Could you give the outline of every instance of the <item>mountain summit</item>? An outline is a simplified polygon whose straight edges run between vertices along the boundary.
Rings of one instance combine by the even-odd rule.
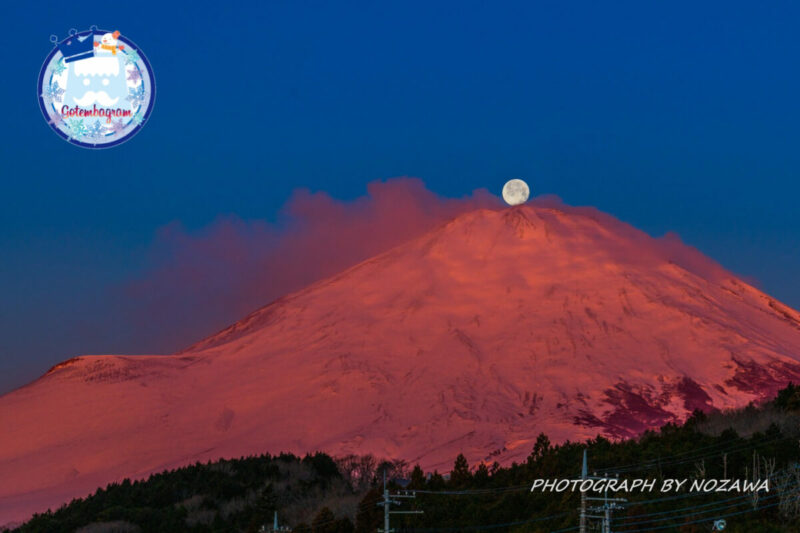
[[[365,453],[417,462],[427,469],[445,469],[460,451],[472,462],[524,460],[541,431],[555,441],[604,435],[621,439],[687,417],[692,410],[736,407],[771,395],[790,380],[800,381],[800,314],[745,283],[678,241],[654,239],[600,212],[527,206],[501,210],[477,210],[460,216],[426,234],[270,304],[224,330],[172,356],[82,356],[58,364],[37,381],[0,398],[0,480],[0,524],[87,494],[103,484],[201,460],[266,452],[321,450],[332,454]]]

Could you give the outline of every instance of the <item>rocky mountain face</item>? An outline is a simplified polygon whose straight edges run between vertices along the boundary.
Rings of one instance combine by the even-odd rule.
[[[405,459],[428,470],[449,468],[459,452],[472,462],[524,460],[540,431],[559,441],[604,435],[622,439],[685,417],[693,410],[737,407],[771,395],[790,380],[800,381],[800,314],[728,273],[708,259],[676,242],[657,240],[598,212],[526,206],[509,209],[470,211],[420,237],[272,303],[217,334],[173,356],[84,356],[62,362],[34,383],[0,397],[0,524],[87,494],[107,483],[197,461],[266,452],[322,450],[333,455],[353,453]]]

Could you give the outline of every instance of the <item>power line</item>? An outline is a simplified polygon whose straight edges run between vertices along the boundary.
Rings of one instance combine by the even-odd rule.
[[[393,533],[394,530],[390,528],[390,515],[395,514],[421,514],[425,511],[420,510],[398,511],[391,511],[391,505],[401,505],[401,502],[391,498],[416,498],[416,493],[400,493],[390,494],[386,482],[386,472],[384,469],[383,476],[383,500],[376,505],[383,507],[384,513],[384,529],[378,529],[378,533]]]
[[[717,442],[703,447],[695,448],[667,456],[663,458],[659,457],[643,463],[633,463],[610,468],[602,468],[601,471],[608,471],[623,470],[632,467],[640,466],[644,464],[648,464],[653,461],[657,461],[664,459],[676,458],[685,455],[695,454],[701,451],[706,451],[710,449],[723,447],[729,444],[728,442]],[[769,438],[765,436],[762,440]]]
[[[562,518],[572,513],[569,512],[563,512],[547,516],[512,522],[500,523],[484,525],[462,526],[454,527],[430,528],[411,528],[407,531],[420,533],[427,532],[463,531],[494,529],[504,527],[509,527],[550,520],[558,518]]]
[[[652,513],[652,515],[661,514],[676,513],[679,511],[694,511],[683,514],[672,515],[648,520],[642,520],[623,524],[624,527],[640,524],[664,522],[668,520],[673,521],[710,513],[714,513],[714,516],[705,517],[706,521],[730,515],[717,515],[719,511],[739,506],[743,504],[753,505],[746,501],[738,501],[724,505],[720,505],[732,500],[744,500],[750,497],[750,494],[745,494],[740,497],[687,508],[661,512],[663,513]],[[761,509],[772,507],[775,505],[762,505],[763,501],[768,501],[785,496],[780,493],[775,493],[759,498],[758,503],[753,509],[747,512],[755,512]],[[788,493],[793,494],[798,494],[798,488],[795,487]],[[644,517],[649,515],[635,515],[631,517],[626,517],[627,519]],[[678,524],[670,527],[676,527],[683,524]]]
[[[525,491],[529,491],[531,486],[529,483],[524,485],[520,485],[507,487],[488,488],[482,489],[457,490],[414,490],[414,492],[421,494],[446,495],[475,495],[512,492]]]
[[[738,500],[745,500],[752,497],[750,493],[745,493],[733,497],[702,504],[675,509],[649,513],[630,515],[620,518],[622,521],[638,518],[644,518],[648,517],[693,510],[706,507],[719,505],[728,502]],[[647,500],[640,502],[631,502],[629,506],[637,506],[640,504],[652,503],[661,500]],[[683,497],[692,496],[697,496],[697,493],[689,493],[681,496]],[[782,479],[788,478],[790,474],[785,474]],[[792,491],[797,493],[797,488]],[[765,497],[767,500],[769,497]]]
[[[636,533],[640,532],[660,530],[669,528],[673,528],[710,521],[710,518],[705,518],[687,522],[683,522],[679,524],[673,524],[655,527],[636,529],[628,529],[618,530],[618,533]],[[737,512],[715,516],[714,519],[726,518],[759,511],[779,505],[781,502],[777,502],[755,509],[745,510]]]
[[[676,458],[683,454],[677,454],[663,458],[659,458],[640,463],[615,468],[599,469],[603,472],[608,473],[619,473],[644,470],[656,467],[674,466],[697,461],[697,460],[715,456],[721,453],[731,453],[784,440],[794,440],[796,437],[786,436],[781,437],[773,437],[754,442],[750,441],[742,443],[731,448],[718,450],[712,453],[698,455],[688,458],[677,460],[662,460],[667,459]]]
[[[746,499],[751,496],[748,494],[744,494],[734,497],[694,506],[689,506],[681,508],[643,514],[629,515],[620,518],[621,521],[625,521],[637,518],[642,518],[667,514],[707,507],[712,507],[727,502]],[[636,506],[638,502],[631,502],[630,506]]]
[[[669,520],[674,521],[689,517],[711,513],[715,514],[719,511],[732,508],[737,507],[743,504],[750,504],[746,501],[738,501],[736,502],[696,511],[682,514],[678,514],[670,516],[663,516],[663,517],[637,521],[621,524],[625,527],[642,524],[648,524],[662,522]],[[763,498],[764,501],[771,500],[781,495],[775,494]],[[755,507],[754,511],[758,509]]]

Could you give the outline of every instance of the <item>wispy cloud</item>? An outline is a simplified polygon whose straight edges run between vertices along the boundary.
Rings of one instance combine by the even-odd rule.
[[[421,180],[414,178],[395,178],[368,183],[366,195],[352,200],[338,200],[323,192],[297,190],[282,209],[275,224],[260,220],[244,220],[234,215],[224,216],[200,231],[188,232],[178,221],[160,229],[151,250],[151,267],[138,279],[125,287],[123,297],[129,301],[132,319],[140,333],[167,350],[176,350],[211,333],[274,299],[335,273],[421,234],[442,222],[463,212],[482,207],[499,207],[500,200],[482,188],[463,198],[444,198],[427,189]]]

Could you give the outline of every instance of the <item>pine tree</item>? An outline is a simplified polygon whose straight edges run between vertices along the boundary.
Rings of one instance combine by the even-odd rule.
[[[489,470],[485,463],[481,463],[476,470],[474,477],[474,481],[477,486],[482,488],[488,484],[489,478]]]
[[[467,460],[463,454],[459,454],[455,461],[453,470],[451,471],[450,482],[453,486],[458,487],[464,486],[470,482],[471,476]]]
[[[438,473],[435,469],[427,483],[427,487],[431,490],[439,490],[445,487],[446,483],[442,475]]]
[[[377,504],[382,498],[382,491],[378,488],[373,488],[366,493],[359,505],[356,517],[355,533],[374,533],[381,526],[382,520],[382,512]]]
[[[527,461],[529,467],[544,457],[544,455],[551,450],[551,444],[549,439],[546,434],[540,433],[537,437],[531,454],[528,456]]]
[[[773,400],[774,405],[780,409],[793,411],[800,409],[800,387],[790,382],[785,388],[779,391],[774,401]]]
[[[277,500],[272,488],[272,484],[268,484],[262,492],[260,496],[254,505],[254,518],[258,523],[269,524],[272,520],[274,511],[277,509]]]
[[[415,465],[414,469],[412,470],[410,483],[408,487],[410,489],[414,489],[419,490],[425,488],[426,482],[425,474],[419,465]]]
[[[327,507],[323,507],[317,514],[313,520],[311,526],[312,533],[336,533],[336,518],[333,512]]]

